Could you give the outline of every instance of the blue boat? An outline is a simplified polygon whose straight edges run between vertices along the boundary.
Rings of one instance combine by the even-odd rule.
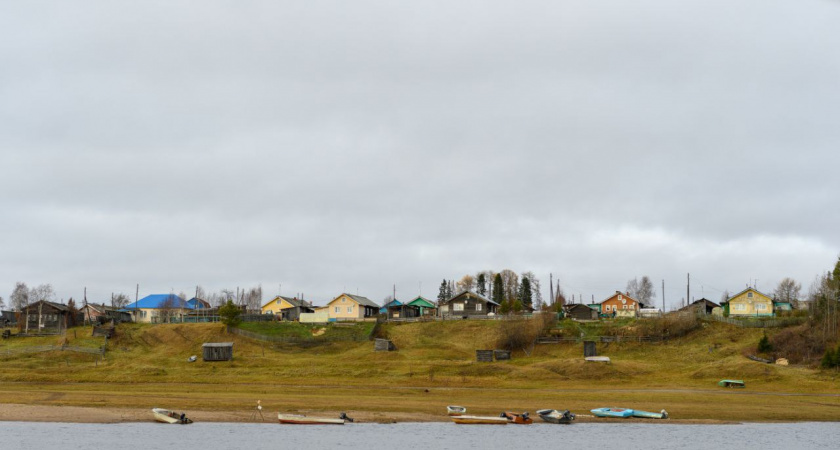
[[[598,417],[627,418],[633,416],[634,410],[630,409],[620,408],[599,408],[591,410],[592,414]]]
[[[659,413],[636,410],[633,410],[633,417],[643,418],[658,419],[666,419],[669,417],[667,412],[663,408]]]

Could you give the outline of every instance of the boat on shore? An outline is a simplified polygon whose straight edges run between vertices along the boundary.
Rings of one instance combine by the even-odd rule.
[[[591,410],[592,414],[598,417],[617,418],[627,418],[632,416],[635,411],[631,409],[619,408],[597,408]]]
[[[521,413],[505,412],[501,412],[500,417],[506,418],[510,423],[515,424],[532,424],[534,419],[531,419],[528,412]]]
[[[560,411],[552,409],[545,409],[541,410],[537,410],[536,412],[542,420],[549,423],[560,424],[569,424],[575,419],[575,415],[568,410]]]
[[[286,414],[278,413],[278,420],[280,424],[312,425],[342,425],[348,422],[353,422],[354,420],[342,412],[338,418],[318,417],[293,414]]]
[[[455,406],[449,405],[451,406],[447,406],[447,412],[448,416],[458,416],[466,414],[466,407],[459,406]]]
[[[161,408],[153,408],[152,410],[154,417],[155,421],[162,423],[173,424],[190,424],[194,422],[186,417],[185,413],[177,413],[177,412]]]
[[[724,387],[735,388],[745,388],[745,384],[743,380],[737,380],[725,379],[718,382],[718,386]]]
[[[475,416],[462,415],[458,416],[452,416],[451,419],[454,423],[459,424],[482,425],[505,425],[509,423],[509,421],[506,417],[490,416]]]
[[[664,409],[657,413],[655,412],[650,412],[638,410],[633,410],[632,417],[644,418],[657,419],[666,419],[669,417],[667,411]]]

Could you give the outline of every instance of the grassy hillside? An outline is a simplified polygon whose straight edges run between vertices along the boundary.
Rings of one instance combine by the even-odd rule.
[[[92,355],[64,352],[16,353],[22,346],[66,344],[96,348],[105,340],[88,337],[90,329],[71,330],[66,337],[11,339],[0,342],[0,395],[4,402],[78,405],[145,406],[166,400],[195,409],[224,409],[250,405],[256,397],[292,409],[340,409],[437,412],[448,403],[461,403],[490,412],[504,408],[532,409],[546,407],[589,409],[598,406],[625,406],[656,410],[667,408],[676,417],[742,419],[840,419],[840,396],[814,397],[809,394],[840,394],[837,372],[818,371],[807,367],[766,365],[748,360],[743,355],[756,345],[763,331],[712,323],[686,336],[661,344],[598,344],[599,354],[611,357],[612,364],[584,363],[581,344],[550,344],[514,351],[511,362],[475,363],[475,349],[495,348],[500,324],[494,321],[454,321],[382,326],[377,333],[393,340],[398,352],[374,352],[372,342],[313,342],[305,345],[269,344],[225,333],[222,324],[121,325],[103,361]],[[201,362],[201,344],[205,342],[234,342],[234,362]],[[738,391],[718,388],[715,383],[722,378],[745,379],[748,389]],[[301,330],[276,329],[276,333],[297,333]],[[197,363],[186,362],[190,355],[200,355]]]

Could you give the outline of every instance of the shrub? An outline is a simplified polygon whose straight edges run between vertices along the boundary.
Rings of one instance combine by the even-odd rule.
[[[497,341],[497,347],[501,349],[510,350],[514,350],[525,349],[532,346],[545,329],[547,322],[541,318],[528,319],[520,318],[510,318],[512,319],[503,320],[499,329],[499,333]]]
[[[832,368],[837,367],[837,356],[836,351],[830,348],[826,350],[826,351],[821,361],[821,367],[826,368]]]
[[[758,353],[768,353],[772,351],[773,347],[765,333],[760,340],[759,340],[757,349]]]

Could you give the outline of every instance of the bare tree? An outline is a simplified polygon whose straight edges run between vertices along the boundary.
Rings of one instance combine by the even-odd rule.
[[[122,308],[126,306],[130,302],[130,298],[126,294],[122,293],[117,294],[112,296],[111,301],[111,306],[115,308]]]
[[[50,301],[54,300],[55,295],[54,290],[51,284],[42,284],[34,287],[30,290],[29,299],[31,303],[35,303],[41,301]]]
[[[801,284],[790,278],[786,277],[779,282],[774,292],[774,296],[777,301],[792,303],[796,302],[800,298]]]
[[[25,282],[17,282],[15,287],[10,297],[10,306],[16,311],[21,311],[27,307],[30,303],[29,298],[29,289]]]
[[[5,307],[5,303],[3,297],[0,297],[0,309],[6,308]]]
[[[458,292],[466,291],[473,292],[476,287],[476,279],[471,275],[464,275],[457,283],[457,288]]]
[[[161,323],[166,323],[171,321],[171,319],[175,314],[177,303],[177,298],[174,294],[170,294],[165,301],[160,304],[158,310],[158,316]]]
[[[637,278],[628,281],[625,291],[628,295],[646,305],[650,305],[652,299],[656,297],[656,293],[653,284],[648,276],[643,276],[641,280]]]

